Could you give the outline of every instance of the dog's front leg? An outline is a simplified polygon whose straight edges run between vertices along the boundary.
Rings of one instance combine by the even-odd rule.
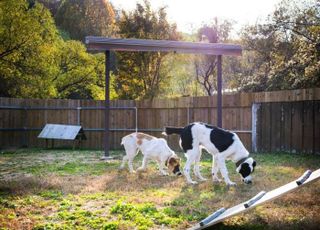
[[[186,165],[185,163],[184,170],[184,174],[186,178],[188,183],[191,184],[197,184],[197,182],[192,180],[190,176],[190,173],[191,165],[194,161],[195,162],[196,155],[194,151],[192,150],[188,150],[186,154],[185,154],[187,158]]]
[[[202,181],[206,181],[207,179],[202,176],[200,172],[200,164],[199,166],[200,162],[202,153],[201,148],[199,150],[199,154],[196,159],[195,161],[194,168],[194,172],[195,176],[199,178]]]
[[[123,169],[125,166],[126,161],[128,161],[128,157],[126,154],[123,158],[122,162],[120,166],[120,169]]]
[[[227,168],[225,162],[225,158],[220,156],[215,157],[217,158],[218,167],[219,167],[221,174],[224,179],[225,183],[229,186],[234,186],[237,184],[233,182],[232,182],[229,177],[228,174]]]
[[[147,166],[148,160],[146,156],[144,156],[143,159],[141,167],[140,167],[136,170],[141,171],[145,171]]]
[[[135,158],[129,157],[128,158],[128,165],[130,173],[135,173],[135,172],[133,168],[133,159]]]
[[[165,176],[169,175],[169,173],[164,170],[165,166],[165,162],[164,161],[160,161],[158,162],[159,168],[159,170],[161,174]]]
[[[219,169],[218,165],[218,161],[217,157],[213,156],[212,159],[212,169],[211,174],[212,172],[212,178],[213,182],[221,182],[221,181],[218,176]]]

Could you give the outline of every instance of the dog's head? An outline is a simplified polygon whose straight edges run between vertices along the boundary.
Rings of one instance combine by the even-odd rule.
[[[182,174],[180,170],[180,158],[175,154],[171,156],[167,161],[166,167],[167,166],[169,171],[170,171],[174,174],[179,176],[183,175]]]
[[[254,159],[250,157],[251,158],[248,158],[237,167],[236,171],[241,174],[242,180],[243,182],[247,184],[251,184],[252,182],[252,178],[251,173],[253,173],[256,165],[256,161],[252,160]]]

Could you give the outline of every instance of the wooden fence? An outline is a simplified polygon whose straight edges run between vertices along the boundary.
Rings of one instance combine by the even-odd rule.
[[[104,110],[103,109],[104,101],[78,100],[51,100],[29,99],[0,98],[0,148],[20,147],[24,146],[31,147],[45,147],[45,141],[37,138],[40,131],[46,123],[71,124],[80,124],[84,128],[87,138],[83,143],[82,148],[103,149]],[[135,112],[134,107],[137,107],[137,123],[138,129],[156,136],[161,136],[161,131],[165,125],[176,126],[184,126],[189,123],[195,121],[200,121],[212,124],[216,124],[217,113],[216,106],[216,96],[209,97],[190,97],[171,99],[161,99],[134,101],[130,100],[121,100],[111,101],[110,106],[114,108],[110,112],[110,149],[116,149],[121,148],[120,143],[121,137],[135,130]],[[255,93],[243,93],[223,95],[223,115],[222,124],[224,128],[236,131],[248,149],[252,151],[252,106],[254,103],[277,102],[314,101],[320,100],[320,88],[312,89]],[[178,138],[175,136],[168,137],[169,145],[174,149],[179,149],[178,144]],[[73,143],[66,141],[57,141],[54,146],[71,146]],[[266,122],[260,119],[259,122]]]
[[[297,153],[320,153],[320,100],[315,101],[281,102],[270,102],[257,104],[257,113],[256,148],[255,150],[259,152],[282,151]]]

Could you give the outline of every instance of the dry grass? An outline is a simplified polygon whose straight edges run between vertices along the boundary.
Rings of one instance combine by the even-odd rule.
[[[0,229],[74,229],[76,225],[78,229],[133,229],[184,229],[191,226],[212,212],[222,207],[230,207],[251,198],[262,190],[269,191],[293,180],[300,176],[307,169],[316,169],[320,164],[320,157],[284,154],[258,154],[254,156],[258,163],[254,176],[254,185],[242,185],[233,164],[228,164],[231,179],[238,183],[238,187],[229,189],[223,184],[214,184],[209,180],[194,186],[187,185],[183,177],[167,176],[161,176],[153,163],[146,173],[129,174],[127,170],[118,171],[120,161],[116,160],[107,163],[99,160],[102,153],[97,151],[43,150],[21,150],[11,153],[0,153]],[[318,229],[320,222],[320,181],[312,185],[304,187],[293,193],[259,207],[247,213],[229,219],[215,227],[219,229]],[[202,164],[202,172],[209,179],[211,159],[205,155]],[[138,158],[135,162],[135,169],[142,160]],[[120,150],[112,154],[124,154]]]

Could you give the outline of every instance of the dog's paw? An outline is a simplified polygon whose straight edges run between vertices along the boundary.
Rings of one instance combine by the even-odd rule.
[[[187,182],[189,183],[187,184],[194,185],[198,184],[198,182],[196,181],[191,181],[193,180]]]
[[[166,176],[170,175],[168,174],[170,173],[163,171],[165,172],[161,172],[161,175]]]
[[[230,181],[231,182],[227,183],[228,188],[229,187],[234,187],[238,185],[234,182]]]
[[[119,166],[118,170],[119,169],[120,170],[124,170],[126,168],[124,167],[126,166],[123,165]]]
[[[207,181],[207,179],[203,177],[201,177],[198,179],[202,182]]]
[[[142,167],[137,168],[137,171],[142,172],[142,171],[146,171],[146,169]]]

